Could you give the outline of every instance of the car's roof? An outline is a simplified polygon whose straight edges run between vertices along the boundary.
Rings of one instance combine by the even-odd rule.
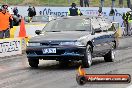
[[[68,16],[60,18],[61,19],[86,19],[97,18],[101,18],[101,16]]]

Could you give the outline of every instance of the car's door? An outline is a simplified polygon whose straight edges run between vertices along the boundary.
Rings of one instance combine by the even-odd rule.
[[[101,27],[100,23],[97,18],[93,18],[91,22],[92,22],[92,28],[94,29],[91,29],[95,31],[95,32],[93,40],[92,39],[94,47],[93,48],[93,54],[97,54],[101,52],[103,52],[103,46],[102,45],[104,41],[103,37],[104,39],[103,33],[101,31]],[[99,31],[100,31],[100,32],[99,33]]]
[[[95,54],[104,54],[104,52],[108,52],[106,51],[110,48],[109,43],[109,38],[110,36],[106,30],[107,30],[107,25],[105,21],[104,19],[103,21],[103,19],[99,17],[100,18],[96,18],[96,20],[95,20],[97,24],[96,25],[94,21],[94,26],[99,25],[99,28],[97,28],[103,32],[96,33],[98,32],[95,33],[95,38],[93,39],[94,43],[94,47],[93,50]]]
[[[116,42],[115,38],[116,40],[116,26],[115,25],[111,25],[111,27],[109,27],[107,33],[108,31],[107,37],[107,41],[109,45],[110,46],[106,46],[109,47],[106,49],[111,49],[114,43],[115,40]],[[116,43],[115,42],[115,44],[116,44]]]
[[[110,41],[109,41],[111,36],[112,35],[108,33],[108,29],[110,24],[112,24],[107,20],[109,19],[102,18],[98,18],[98,20],[101,26],[101,30],[103,31],[102,34],[103,38],[102,36],[102,41],[103,41],[101,45],[103,46],[103,50],[102,48],[103,52],[107,52],[110,48],[110,44],[109,46]]]
[[[114,40],[114,25],[113,27],[109,21],[104,19],[105,18],[100,19],[99,17],[98,21],[100,22],[101,28],[103,30],[102,37],[102,41],[101,45],[103,46],[102,49],[102,50],[105,54],[105,51],[107,53],[111,48],[111,46]]]

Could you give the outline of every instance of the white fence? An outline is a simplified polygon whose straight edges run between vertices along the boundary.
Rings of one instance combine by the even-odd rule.
[[[70,7],[34,7],[36,8],[36,12],[38,12],[35,14],[39,15],[40,10],[42,13],[42,15],[50,15],[63,16],[61,15],[67,16],[68,15],[68,11]],[[78,7],[84,15],[98,15],[98,9],[100,8],[96,7]],[[23,16],[27,16],[28,14],[28,10],[27,12],[28,6],[17,6],[19,11],[19,15],[20,14]],[[114,8],[115,12],[115,16],[121,16],[121,13],[122,15],[125,11],[126,12],[131,10],[128,8]],[[109,13],[111,9],[111,7],[103,7],[102,10],[104,16],[109,16]],[[11,6],[11,8],[14,8],[16,6]]]

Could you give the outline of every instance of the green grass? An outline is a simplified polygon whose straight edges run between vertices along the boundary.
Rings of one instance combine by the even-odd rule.
[[[25,0],[1,0],[1,4],[5,4],[12,5],[16,5],[21,3]]]
[[[28,5],[43,6],[70,6],[73,1],[74,2],[78,5],[76,6],[79,6],[79,1],[81,0],[69,0],[72,2],[69,3],[68,4],[68,0],[2,0],[1,3],[2,4],[7,2],[7,4],[12,5]],[[90,6],[94,6],[98,7],[100,4],[99,5],[100,1],[101,0],[90,0]],[[111,0],[105,0],[104,6],[106,7],[110,7],[111,5]],[[116,0],[115,5],[115,7],[119,7],[118,2],[120,0]],[[128,6],[127,5],[126,1],[128,0],[123,0],[124,2],[124,7]]]

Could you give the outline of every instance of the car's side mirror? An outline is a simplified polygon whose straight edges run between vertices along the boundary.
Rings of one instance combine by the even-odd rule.
[[[95,33],[99,33],[103,31],[100,29],[95,29]]]
[[[37,30],[34,32],[38,35],[42,34],[41,33],[41,30]]]

